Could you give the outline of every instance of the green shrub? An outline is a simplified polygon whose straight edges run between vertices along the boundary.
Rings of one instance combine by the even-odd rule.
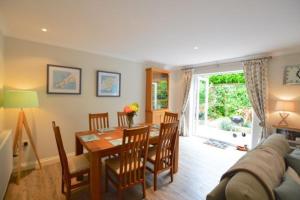
[[[233,129],[233,125],[230,119],[228,118],[223,118],[220,124],[220,129],[226,131],[231,131]]]
[[[209,77],[209,83],[212,84],[216,85],[217,84],[223,84],[240,83],[245,83],[245,78],[243,73],[234,73],[232,74],[223,74],[213,75]]]
[[[209,94],[208,117],[211,121],[220,118],[229,117],[229,118],[235,115],[241,115],[245,120],[252,121],[251,117],[249,114],[249,109],[251,109],[251,104],[248,98],[244,75],[243,73],[239,73],[235,74],[228,74],[214,75],[209,77]],[[205,83],[201,81],[200,84],[199,102],[202,106],[205,102]],[[224,128],[228,129],[229,125],[224,122]],[[249,127],[249,124],[245,125]]]

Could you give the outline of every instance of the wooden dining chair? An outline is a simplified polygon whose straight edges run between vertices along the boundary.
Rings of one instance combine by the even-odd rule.
[[[174,167],[175,147],[178,131],[178,121],[171,123],[161,123],[159,136],[158,143],[157,145],[151,148],[149,148],[148,153],[147,161],[152,164],[153,168],[147,167],[147,171],[148,170],[154,174],[154,191],[158,190],[157,189],[157,178],[158,174],[164,171],[169,169],[170,170],[171,182],[173,182]]]
[[[166,123],[176,122],[178,119],[178,113],[166,112],[165,113],[163,122]]]
[[[66,195],[66,199],[69,200],[71,196],[71,191],[76,188],[89,184],[89,176],[90,168],[89,163],[88,154],[84,154],[77,156],[67,158],[64,148],[59,127],[55,125],[55,123],[53,120],[52,124],[54,132],[60,160],[62,170],[61,189],[62,193]],[[79,176],[83,176],[84,175],[88,175],[88,179],[86,180],[81,181],[75,184],[72,184],[71,180]],[[66,191],[65,193],[65,189],[66,187]]]
[[[105,188],[107,192],[109,181],[115,186],[118,192],[118,199],[121,199],[122,195],[122,191],[137,184],[141,184],[143,188],[143,198],[147,197],[146,196],[145,173],[146,159],[148,151],[149,135],[149,127],[140,127],[142,128],[124,129],[122,148],[121,146],[120,156],[110,159],[106,159],[105,169],[106,173],[105,184]]]
[[[125,112],[117,112],[118,120],[118,127],[128,127],[128,123],[127,116]]]
[[[164,123],[168,123],[175,122],[178,120],[178,113],[169,112],[165,112],[164,119]],[[177,161],[179,159],[179,134],[180,133],[176,134],[176,138],[175,151],[175,156],[174,160],[177,160],[173,162],[175,163],[174,164],[174,171],[176,172],[178,168],[178,163]]]
[[[105,113],[99,113],[89,114],[89,129],[92,130],[96,130],[104,128],[109,128],[109,117],[107,112]]]

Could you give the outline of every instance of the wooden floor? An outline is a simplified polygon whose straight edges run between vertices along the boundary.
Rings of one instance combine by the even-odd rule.
[[[206,194],[210,192],[218,182],[222,174],[235,162],[244,154],[233,149],[228,149],[224,150],[204,144],[202,143],[206,140],[196,137],[180,137],[180,149],[179,172],[175,175],[174,182],[169,184],[170,179],[167,173],[160,176],[158,180],[158,189],[155,193],[152,188],[152,176],[149,172],[147,175],[147,199],[164,200],[180,199],[181,200],[189,200],[194,199],[201,200],[206,198]],[[64,195],[61,194],[60,189],[60,179],[61,175],[59,163],[52,165],[44,166],[42,170],[37,170],[27,171],[23,173],[20,185],[16,185],[13,177],[11,180],[6,193],[5,200],[46,200],[65,199]],[[133,200],[138,199],[142,199],[142,191],[140,186],[135,187],[124,192],[124,199],[128,199]],[[77,200],[85,200],[89,199],[89,191],[88,186],[72,193],[72,199]],[[116,199],[116,191],[110,186],[109,191],[104,194],[104,199]]]

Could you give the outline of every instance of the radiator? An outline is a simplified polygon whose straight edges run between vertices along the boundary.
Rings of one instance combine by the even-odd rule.
[[[12,134],[10,130],[8,131],[4,131],[0,132],[0,178],[0,199],[4,199],[4,197],[9,181],[13,168],[13,161],[12,142]]]

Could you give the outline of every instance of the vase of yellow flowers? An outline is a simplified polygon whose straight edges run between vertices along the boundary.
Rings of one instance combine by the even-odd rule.
[[[126,113],[127,117],[128,127],[131,128],[132,128],[134,122],[133,121],[134,116],[136,115],[139,110],[139,104],[135,102],[136,103],[133,103],[124,107],[124,112]]]

